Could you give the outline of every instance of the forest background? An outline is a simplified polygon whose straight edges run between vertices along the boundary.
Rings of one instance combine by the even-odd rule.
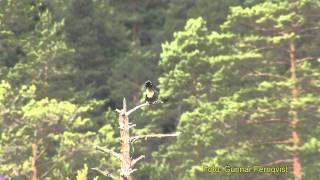
[[[132,130],[133,134],[182,132],[177,138],[154,139],[135,143],[132,156],[145,154],[146,158],[139,162],[137,171],[133,173],[134,179],[149,180],[242,179],[317,179],[320,171],[320,0],[99,0],[0,0],[0,176],[15,179],[31,179],[33,168],[37,169],[37,179],[79,179],[107,178],[90,168],[97,167],[117,172],[120,162],[110,155],[95,150],[96,145],[120,148],[118,118],[115,109],[121,108],[122,98],[126,97],[129,108],[143,102],[143,83],[150,78],[160,89],[160,94],[167,102],[146,107],[132,115],[129,119],[137,125]],[[265,167],[277,167],[288,166],[290,173],[244,173],[238,174],[210,173],[203,171],[203,166],[222,167],[227,165],[238,167],[256,166]],[[37,153],[33,154],[34,147]]]

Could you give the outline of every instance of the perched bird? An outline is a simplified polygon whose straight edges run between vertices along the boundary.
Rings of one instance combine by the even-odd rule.
[[[149,104],[153,104],[158,100],[159,94],[159,93],[153,85],[151,81],[149,80],[147,80],[144,84],[146,90],[145,95],[145,101],[149,103]]]

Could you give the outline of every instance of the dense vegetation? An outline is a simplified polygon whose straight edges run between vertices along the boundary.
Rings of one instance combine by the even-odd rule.
[[[156,140],[136,143],[134,153],[146,154],[146,158],[138,164],[139,170],[134,173],[135,179],[179,179],[184,180],[195,179],[317,179],[320,172],[320,124],[320,4],[319,0],[136,0],[129,1],[119,0],[24,0],[0,0],[0,177],[16,179],[30,179],[36,168],[37,179],[107,179],[100,174],[90,169],[94,167],[107,168],[116,172],[119,166],[117,159],[94,150],[96,145],[119,147],[119,127],[114,109],[121,105],[122,98],[126,97],[130,107],[143,102],[143,83],[149,79],[157,84],[166,103],[149,106],[134,114],[132,119],[137,125],[132,134],[182,132],[178,138]],[[289,173],[211,173],[203,171],[203,166],[222,167],[227,165],[238,167],[258,166],[265,167],[289,166]]]

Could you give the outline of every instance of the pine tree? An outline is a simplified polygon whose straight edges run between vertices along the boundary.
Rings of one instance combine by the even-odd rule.
[[[66,89],[70,89],[70,75],[72,71],[71,63],[70,63],[64,59],[72,52],[72,49],[67,46],[63,40],[62,28],[64,24],[63,20],[59,22],[57,22],[53,19],[52,14],[40,0],[34,3],[26,2],[8,1],[3,3],[3,10],[2,19],[4,23],[1,24],[2,32],[6,40],[3,46],[6,47],[6,54],[3,58],[4,65],[2,77],[3,78],[18,86],[24,85],[26,81],[37,85],[39,90],[39,95],[43,97],[45,96],[56,97],[58,96],[63,99],[72,93],[64,90]],[[24,24],[28,24],[28,28],[19,28]],[[60,88],[63,83],[65,89]],[[14,53],[10,49],[15,49]],[[18,27],[14,26],[19,23]]]
[[[68,178],[75,179],[75,170],[82,168],[85,162],[91,166],[108,165],[112,167],[116,167],[110,157],[104,157],[91,149],[97,144],[117,143],[113,138],[113,128],[110,121],[99,124],[92,121],[92,111],[101,107],[101,103],[94,100],[87,100],[78,104],[66,100],[75,100],[72,96],[75,91],[72,87],[75,73],[74,62],[67,58],[72,54],[72,48],[68,47],[64,40],[63,28],[64,24],[63,19],[57,22],[46,4],[42,1],[1,1],[0,22],[0,47],[4,49],[0,61],[1,78],[7,81],[1,81],[0,90],[0,124],[1,161],[0,174],[6,177],[30,179],[50,177],[56,179]],[[102,112],[100,116],[104,116],[108,119],[110,111]],[[94,176],[90,172],[89,177]]]
[[[81,133],[81,129],[90,125],[90,120],[79,116],[92,107],[88,106],[78,106],[69,102],[46,98],[38,100],[36,98],[36,86],[23,86],[18,89],[12,87],[9,83],[2,81],[0,87],[0,110],[1,114],[0,119],[1,124],[0,129],[1,157],[1,164],[0,173],[7,177],[16,178],[24,178],[31,179],[31,177],[37,177],[41,179],[48,176],[57,178],[72,177],[73,169],[80,165],[85,159],[74,158],[83,154],[90,155],[89,148],[92,144],[97,143],[99,139],[95,142],[91,140],[97,136],[94,132]]]
[[[203,171],[203,165],[221,167],[228,165],[236,167],[243,166],[289,166],[290,174],[281,174],[266,173],[258,175],[267,177],[301,179],[302,174],[307,179],[314,178],[317,173],[317,162],[313,160],[317,153],[318,141],[316,137],[319,132],[313,121],[318,118],[319,106],[318,87],[319,64],[318,60],[319,54],[314,49],[317,45],[318,41],[310,41],[318,38],[319,23],[313,16],[319,7],[316,1],[309,0],[295,3],[290,1],[266,2],[254,6],[250,8],[234,7],[226,22],[222,27],[221,33],[207,31],[204,22],[200,19],[188,21],[184,31],[175,34],[175,38],[172,42],[165,44],[161,62],[167,72],[160,78],[161,88],[173,101],[166,106],[175,114],[177,121],[177,128],[183,135],[178,138],[177,144],[161,150],[168,153],[159,157],[159,161],[155,165],[162,176],[154,174],[154,179],[164,176],[168,179],[173,179],[178,175],[179,179],[209,179],[226,177],[224,173],[211,174]],[[230,175],[231,179],[246,179],[257,175],[253,174]],[[161,115],[171,115],[165,110]]]
[[[105,101],[110,94],[107,82],[111,73],[112,63],[118,58],[119,54],[127,49],[126,41],[124,40],[125,32],[122,26],[119,22],[113,8],[108,1],[100,1],[88,2],[83,0],[79,1],[72,1],[67,14],[65,29],[66,31],[66,41],[75,49],[75,53],[73,57],[75,71],[74,78],[76,90],[76,99],[82,103],[87,98],[94,98]]]

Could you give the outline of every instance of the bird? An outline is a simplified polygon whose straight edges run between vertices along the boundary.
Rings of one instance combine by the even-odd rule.
[[[145,101],[150,104],[153,104],[157,102],[159,97],[159,93],[154,86],[150,80],[147,80],[144,84],[146,90],[145,93]]]

